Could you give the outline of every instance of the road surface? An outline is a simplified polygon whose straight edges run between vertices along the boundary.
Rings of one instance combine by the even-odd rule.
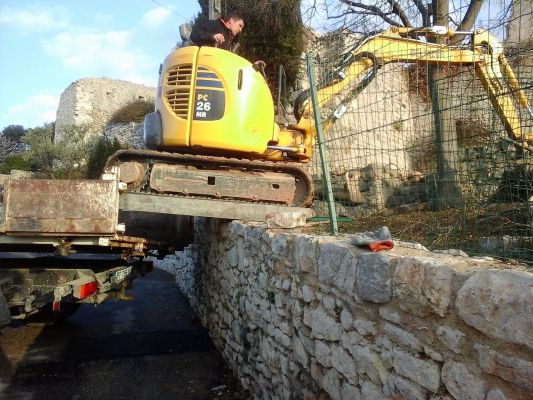
[[[0,331],[0,399],[42,400],[127,399],[189,400],[228,399],[250,399],[225,365],[221,357],[214,347],[206,331],[198,324],[186,300],[178,291],[173,282],[173,276],[161,270],[156,269],[144,277],[137,278],[131,291],[135,299],[130,302],[105,302],[99,306],[83,305],[78,312],[65,321],[52,323],[36,318],[24,323],[17,321]]]

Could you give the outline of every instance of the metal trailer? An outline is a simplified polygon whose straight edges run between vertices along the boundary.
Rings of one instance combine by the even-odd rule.
[[[148,241],[143,238],[126,235],[125,225],[119,222],[119,202],[120,184],[115,174],[106,174],[99,180],[8,180],[4,186],[3,204],[0,211],[0,326],[6,325],[14,318],[23,319],[47,307],[58,315],[66,316],[76,309],[80,303],[99,303],[109,298],[127,299],[126,291],[138,271],[143,274],[151,269],[151,263],[144,260],[148,247]]]

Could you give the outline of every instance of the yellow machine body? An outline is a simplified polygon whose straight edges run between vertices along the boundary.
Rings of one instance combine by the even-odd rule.
[[[233,152],[263,154],[267,149],[268,143],[277,139],[279,128],[274,121],[274,106],[272,96],[263,76],[253,66],[249,61],[230,52],[212,47],[202,47],[190,46],[175,50],[165,59],[159,79],[159,83],[156,110],[160,112],[162,120],[162,148],[195,148],[201,152],[202,148],[229,153]]]

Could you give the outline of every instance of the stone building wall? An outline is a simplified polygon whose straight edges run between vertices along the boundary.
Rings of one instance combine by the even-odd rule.
[[[111,117],[115,112],[133,101],[141,99],[154,102],[157,89],[126,81],[103,78],[83,78],[71,84],[62,94],[57,112],[55,137],[56,141],[62,139],[62,127],[69,125],[82,125],[86,124],[90,126],[89,135],[102,135],[104,127],[108,124]]]
[[[420,246],[397,246],[390,252],[374,253],[354,247],[348,237],[337,238],[272,230],[256,225],[205,219],[196,219],[196,242],[173,260],[167,260],[167,268],[175,268],[177,283],[209,330],[215,344],[256,399],[339,399],[343,400],[410,399],[450,400],[455,399],[495,400],[532,398],[533,388],[533,274],[522,267],[506,265],[487,258],[479,259],[427,252]]]
[[[533,41],[533,31],[531,27],[533,23],[533,2],[530,0],[513,0],[513,7],[509,25],[507,43],[510,45],[515,45],[520,43],[524,44]]]

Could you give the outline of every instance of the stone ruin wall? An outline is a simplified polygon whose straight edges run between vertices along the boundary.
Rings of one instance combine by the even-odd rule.
[[[508,35],[507,42],[511,45],[531,43],[533,40],[533,31],[531,28],[533,25],[533,2],[530,0],[513,0],[513,8],[511,18],[511,22],[508,28]]]
[[[352,246],[348,235],[338,238],[267,229],[263,226],[196,218],[196,242],[175,258],[166,259],[167,270],[176,272],[176,281],[182,292],[186,295],[224,357],[256,399],[355,400],[466,400],[516,400],[533,398],[533,274],[523,267],[506,265],[489,258],[476,258],[425,251],[420,245],[397,244],[393,251],[374,253]]]
[[[83,78],[71,84],[61,95],[56,120],[55,140],[63,140],[62,127],[69,125],[89,125],[89,136],[100,136],[114,113],[131,102],[141,99],[151,102],[155,102],[156,89],[151,87],[126,81],[103,78]]]

